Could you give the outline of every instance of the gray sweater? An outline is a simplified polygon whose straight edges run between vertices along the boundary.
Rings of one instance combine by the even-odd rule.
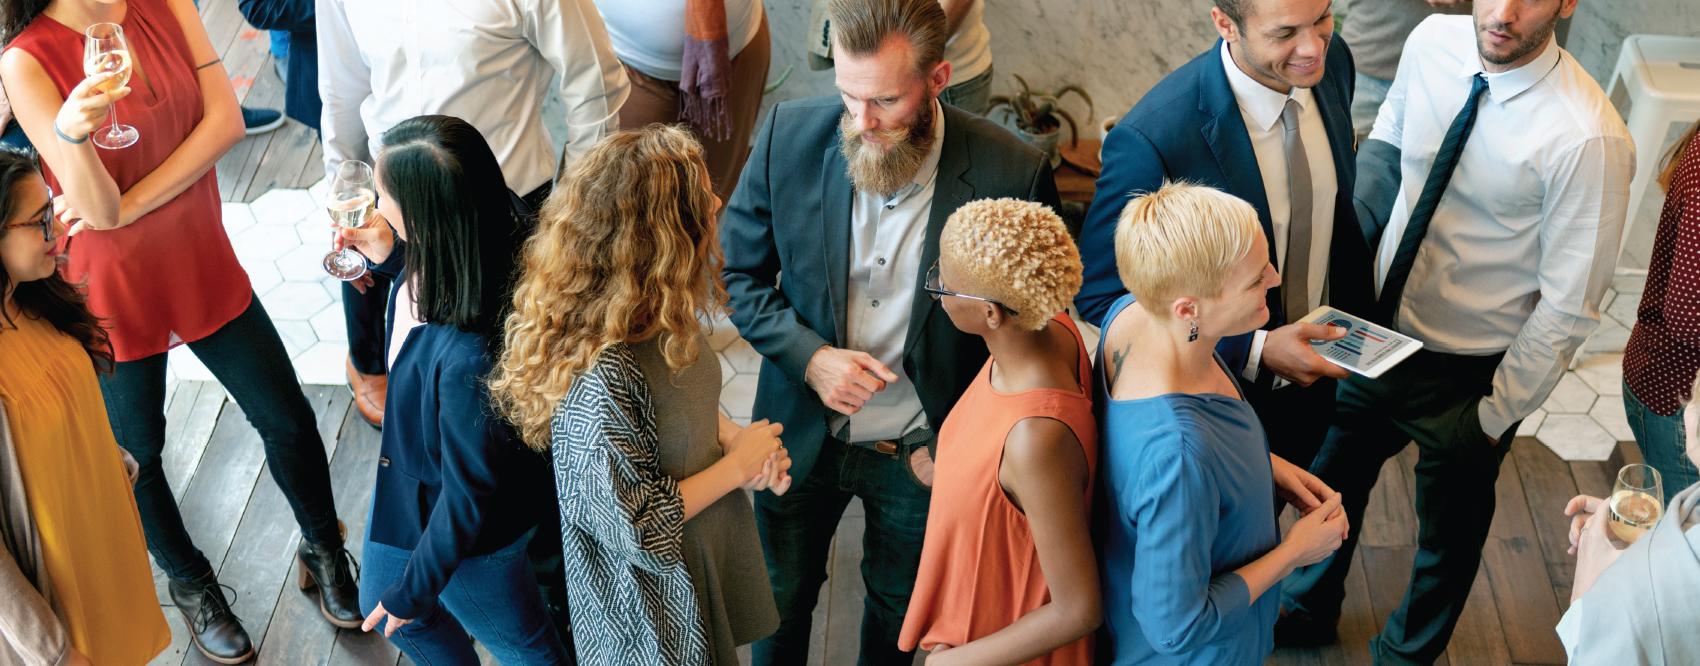
[[[1378,79],[1390,80],[1394,78],[1406,38],[1422,20],[1435,13],[1466,14],[1471,11],[1471,3],[1465,2],[1441,10],[1431,6],[1427,0],[1346,0],[1345,6],[1346,19],[1340,33],[1355,55],[1356,72]]]

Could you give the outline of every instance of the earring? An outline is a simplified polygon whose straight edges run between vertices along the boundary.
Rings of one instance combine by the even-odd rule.
[[[1191,320],[1189,334],[1187,340],[1189,342],[1197,341],[1199,334],[1198,324],[1196,320]]]

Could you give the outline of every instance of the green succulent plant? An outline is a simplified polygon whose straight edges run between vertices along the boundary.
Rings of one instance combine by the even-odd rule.
[[[1087,118],[1093,117],[1093,101],[1087,92],[1078,85],[1066,85],[1052,92],[1035,92],[1025,79],[1018,74],[1013,74],[1019,86],[1019,91],[1013,94],[990,97],[990,109],[1006,108],[1020,129],[1034,135],[1046,134],[1057,130],[1065,123],[1069,128],[1071,146],[1078,142],[1078,124],[1073,116],[1061,106],[1060,99],[1071,92],[1088,104]]]

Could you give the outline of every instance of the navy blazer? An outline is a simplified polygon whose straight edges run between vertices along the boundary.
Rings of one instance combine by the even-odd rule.
[[[316,130],[319,128],[322,106],[318,88],[318,65],[314,0],[238,0],[238,6],[245,19],[257,29],[287,31],[289,35],[288,58],[285,65],[288,76],[285,91],[285,113],[290,117]]]
[[[390,372],[381,447],[374,489],[370,538],[375,542],[414,551],[401,579],[380,594],[380,602],[395,616],[417,619],[436,606],[438,596],[462,559],[492,553],[518,540],[556,510],[549,460],[525,447],[513,429],[493,411],[484,382],[494,360],[488,336],[430,322],[410,331]]]
[[[808,361],[822,346],[844,347],[851,218],[854,194],[840,146],[838,124],[845,107],[837,96],[780,102],[768,116],[722,218],[721,241],[725,256],[724,277],[730,300],[732,322],[763,358],[752,417],[782,423],[794,479],[806,479],[827,433],[828,409],[803,380]],[[921,288],[927,271],[938,256],[938,240],[947,216],[969,200],[1002,197],[1029,199],[1057,208],[1058,200],[1053,174],[1044,155],[993,123],[948,105],[942,105],[945,124],[934,196],[928,220],[902,365],[914,384],[930,424],[937,428],[988,357],[983,342],[957,330]]]
[[[1220,189],[1249,202],[1256,209],[1267,239],[1274,248],[1272,221],[1262,178],[1241,112],[1224,70],[1219,42],[1163,79],[1127,113],[1106,138],[1103,148],[1103,169],[1079,240],[1084,267],[1084,284],[1075,301],[1078,310],[1089,322],[1100,323],[1114,300],[1127,292],[1117,272],[1113,232],[1123,208],[1135,195],[1156,191],[1166,180],[1183,180]],[[1352,198],[1355,173],[1350,105],[1353,93],[1354,69],[1351,52],[1337,34],[1328,49],[1323,80],[1312,90],[1329,139],[1338,184],[1328,277],[1329,302],[1340,309],[1365,315],[1373,301],[1372,254],[1356,219]],[[1248,360],[1252,335],[1224,338],[1216,348],[1230,368],[1243,368]],[[1267,293],[1271,329],[1288,322],[1279,287]],[[1291,313],[1293,320],[1309,313]]]

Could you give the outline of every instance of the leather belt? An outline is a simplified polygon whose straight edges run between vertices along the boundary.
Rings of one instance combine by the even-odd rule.
[[[937,434],[929,428],[921,427],[913,430],[896,440],[872,440],[843,442],[850,446],[871,450],[884,455],[899,456],[901,452],[918,444],[932,440]]]

